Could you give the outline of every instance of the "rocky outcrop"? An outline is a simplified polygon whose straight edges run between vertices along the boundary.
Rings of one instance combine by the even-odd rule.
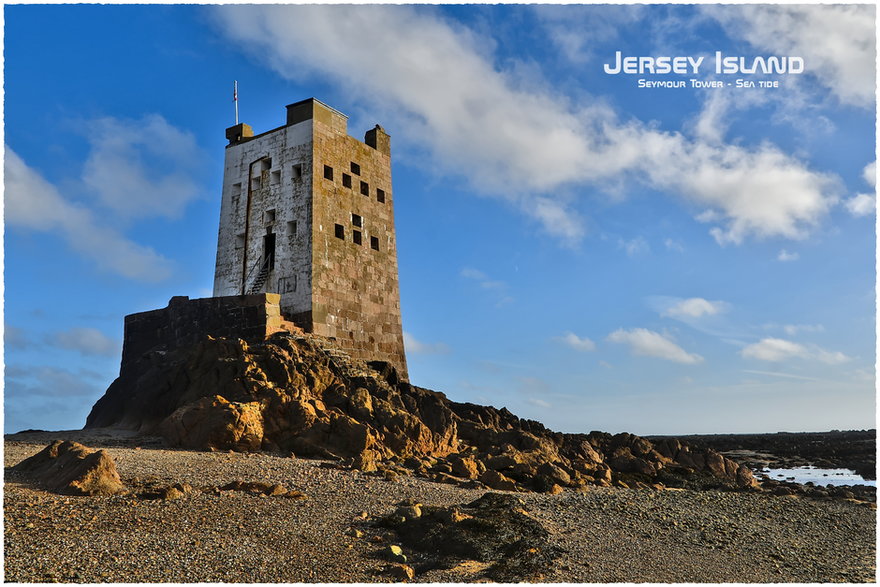
[[[278,333],[262,343],[207,337],[196,344],[168,349],[158,347],[124,364],[120,376],[91,410],[86,427],[120,427],[163,436],[173,446],[211,450],[280,451],[341,461],[347,466],[395,477],[405,468],[441,482],[463,483],[500,490],[558,492],[565,488],[584,488],[591,485],[638,487],[676,485],[745,488],[756,485],[749,470],[711,450],[696,450],[675,440],[652,441],[628,434],[611,435],[599,432],[578,435],[557,433],[532,420],[521,419],[505,409],[449,401],[444,395],[401,381],[393,367],[383,362],[362,363],[351,359],[325,339],[302,333]]]
[[[398,382],[394,386],[368,366],[347,360],[341,353],[336,356],[312,344],[313,337],[276,335],[266,343],[250,345],[242,340],[206,338],[198,344],[171,350],[153,350],[127,366],[90,412],[86,427],[114,426],[163,435],[170,444],[181,447],[226,450],[284,450],[307,456],[372,459],[414,455],[445,455],[457,449],[456,423],[443,395]]]
[[[851,469],[866,479],[876,479],[876,429],[866,430],[815,432],[783,432],[768,434],[693,435],[679,438],[690,445],[704,449],[712,449],[725,454],[730,453],[732,459],[756,469],[765,467],[776,468],[790,468],[811,465],[821,468],[842,468]]]
[[[105,450],[92,450],[78,443],[58,440],[35,455],[8,469],[13,475],[23,476],[49,491],[71,495],[113,495],[125,493],[126,489],[121,480],[112,457]]]

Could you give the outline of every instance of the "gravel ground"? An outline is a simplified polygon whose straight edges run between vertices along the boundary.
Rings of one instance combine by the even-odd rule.
[[[468,503],[484,493],[406,476],[392,482],[369,474],[327,468],[323,462],[257,454],[193,452],[162,449],[158,442],[90,431],[6,436],[4,459],[8,467],[41,450],[54,438],[76,440],[94,448],[105,447],[115,459],[123,482],[158,480],[169,483],[186,482],[199,489],[223,485],[236,479],[277,483],[306,494],[307,500],[259,496],[230,490],[219,495],[198,491],[173,501],[142,500],[131,497],[72,497],[50,494],[9,478],[4,487],[5,580],[9,582],[389,582],[381,550],[396,540],[394,534],[373,525],[374,518],[392,513],[400,501],[411,498],[430,506]],[[831,502],[740,493],[606,489],[599,488],[585,492],[567,491],[558,495],[520,494],[525,509],[550,531],[553,542],[565,551],[542,580],[550,582],[875,582],[875,510],[864,504],[842,501]],[[434,569],[416,575],[417,582],[469,582],[479,577],[480,564],[465,561],[451,569]],[[417,565],[422,555],[403,549]]]

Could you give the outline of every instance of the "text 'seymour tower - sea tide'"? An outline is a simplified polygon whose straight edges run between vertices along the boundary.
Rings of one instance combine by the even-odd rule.
[[[355,358],[390,361],[407,378],[401,321],[391,179],[390,138],[379,125],[367,132],[363,143],[347,134],[347,116],[313,98],[287,106],[287,124],[256,136],[246,123],[228,128],[220,222],[213,296],[228,296],[265,292],[280,293],[282,314],[308,332],[332,338]]]

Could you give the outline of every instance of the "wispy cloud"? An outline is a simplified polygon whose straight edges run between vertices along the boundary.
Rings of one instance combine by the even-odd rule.
[[[596,347],[595,343],[588,338],[579,336],[571,332],[567,332],[562,336],[557,338],[562,342],[571,348],[578,351],[585,352],[594,351]]]
[[[819,379],[798,375],[786,373],[768,371],[752,370],[743,370],[743,372],[751,374],[763,375],[775,377],[793,379],[809,381],[819,381]]]
[[[642,237],[637,237],[629,240],[619,239],[618,242],[618,247],[625,251],[627,255],[631,257],[650,252],[650,247],[647,241]]]
[[[664,245],[666,249],[674,252],[683,253],[685,250],[685,248],[681,241],[672,238],[668,238],[664,240]]]
[[[201,195],[195,178],[204,158],[194,136],[169,124],[162,116],[150,114],[137,121],[106,117],[88,122],[86,137],[90,145],[90,152],[84,165],[82,181],[101,203],[123,219],[157,217],[178,218],[189,203]]]
[[[644,16],[646,7],[637,5],[593,5],[582,7],[571,5],[562,6],[546,5],[533,6],[535,15],[546,31],[549,41],[555,45],[562,55],[575,64],[581,66],[595,58],[594,47],[600,42],[611,41],[618,37],[619,27],[634,23]]]
[[[661,311],[661,315],[678,319],[689,318],[700,318],[704,316],[712,316],[727,311],[730,305],[722,301],[710,301],[703,298],[673,299],[665,309]]]
[[[98,267],[125,277],[154,283],[165,279],[171,275],[171,262],[151,249],[132,242],[115,229],[108,226],[91,210],[80,204],[73,203],[64,198],[58,189],[25,163],[12,149],[7,146],[5,165],[5,217],[8,225],[15,228],[60,234],[71,249],[94,262]]]
[[[106,388],[107,382],[99,374],[83,369],[72,371],[52,366],[36,366],[25,369],[21,368],[6,371],[6,395],[13,403],[36,396],[61,398],[91,396],[99,395]]]
[[[777,54],[802,56],[817,80],[844,103],[869,108],[874,108],[876,35],[875,28],[875,7],[870,5],[739,5],[735,6],[703,6],[705,13],[717,19],[729,34],[743,38],[757,48]]]
[[[643,328],[636,328],[629,330],[619,329],[611,333],[607,338],[610,342],[626,344],[630,347],[631,352],[636,355],[655,357],[684,364],[697,364],[704,360],[702,356],[694,353],[689,353],[679,346],[670,338],[659,333]]]
[[[771,325],[767,325],[767,328],[781,328],[788,336],[794,336],[802,332],[812,333],[823,332],[826,330],[822,324],[787,324],[781,326]]]
[[[432,355],[433,354],[448,354],[452,351],[446,344],[441,342],[431,343],[422,342],[416,339],[413,335],[408,332],[404,331],[403,335],[404,343],[407,352],[418,354]]]
[[[399,125],[403,137],[428,149],[433,166],[468,179],[475,189],[492,193],[527,212],[549,232],[570,244],[584,235],[574,202],[564,196],[574,184],[604,184],[632,179],[680,196],[699,209],[712,211],[718,220],[710,231],[720,244],[738,244],[749,238],[781,237],[795,239],[805,238],[839,199],[839,179],[814,171],[768,142],[753,149],[737,144],[717,144],[693,139],[634,120],[623,121],[599,99],[573,105],[546,84],[518,85],[514,66],[504,70],[471,30],[441,18],[435,10],[405,6],[223,6],[213,10],[220,29],[244,49],[258,53],[281,75],[292,80],[315,74],[343,81]]]
[[[504,306],[513,302],[514,298],[506,293],[507,289],[507,283],[490,278],[487,274],[479,270],[469,267],[461,269],[460,275],[464,278],[475,282],[483,289],[494,291],[497,298],[495,303],[496,307]]]
[[[76,327],[68,330],[56,332],[48,335],[46,341],[49,345],[78,352],[84,355],[107,356],[117,356],[121,350],[120,342],[109,338],[97,329],[91,328]]]
[[[870,193],[860,193],[844,201],[845,208],[854,216],[866,216],[875,213],[876,209],[876,192]],[[865,167],[863,171],[863,178],[873,189],[876,183],[876,160]]]
[[[831,365],[839,364],[850,361],[852,359],[839,351],[828,351],[815,345],[804,345],[788,340],[770,337],[749,345],[740,350],[741,357],[769,362],[780,362],[792,359],[816,360]]]
[[[790,262],[795,261],[799,259],[799,254],[796,252],[790,252],[785,249],[781,249],[777,256],[777,260],[781,262]]]
[[[507,286],[503,281],[499,281],[491,279],[483,272],[473,268],[466,267],[461,270],[460,275],[465,278],[476,281],[483,289],[501,289]]]
[[[33,342],[25,329],[17,327],[7,323],[8,324],[4,324],[4,345],[6,350],[21,350],[29,348],[33,346]]]

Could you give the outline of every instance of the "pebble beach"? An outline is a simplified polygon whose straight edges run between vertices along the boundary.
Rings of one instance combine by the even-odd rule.
[[[129,486],[150,482],[191,484],[193,491],[175,500],[144,500],[131,495],[104,497],[74,497],[48,493],[8,474],[4,488],[5,576],[6,582],[236,582],[395,582],[383,551],[397,542],[394,532],[375,523],[406,500],[440,507],[471,502],[486,492],[404,475],[391,480],[381,476],[334,468],[329,462],[258,453],[197,452],[161,448],[158,442],[91,431],[7,435],[3,460],[7,468],[40,451],[54,439],[74,440],[93,448],[105,448],[113,457],[122,480]],[[740,492],[593,488],[556,494],[518,493],[524,511],[542,524],[561,553],[540,580],[546,582],[875,582],[876,509],[870,504],[843,500],[826,501]],[[479,579],[483,563],[453,560],[446,568],[428,568],[419,564],[425,555],[401,545],[416,573],[415,582],[467,582]],[[212,489],[237,480],[276,483],[306,495],[302,499]]]

